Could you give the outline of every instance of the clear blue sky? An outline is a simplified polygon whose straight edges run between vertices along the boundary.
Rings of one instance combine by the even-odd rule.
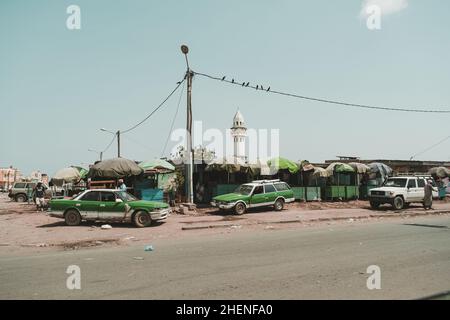
[[[63,166],[92,163],[97,157],[88,148],[103,149],[112,138],[98,128],[125,129],[143,118],[166,96],[185,72],[185,63],[178,46],[183,43],[190,45],[190,65],[197,71],[220,75],[270,86],[274,89],[307,95],[375,105],[450,109],[450,2],[437,0],[429,1],[409,0],[405,9],[382,17],[382,30],[370,31],[359,17],[362,0],[342,1],[134,1],[104,1],[98,0],[46,1],[2,0],[0,4],[0,166],[14,165],[27,174],[36,168],[51,174]],[[388,158],[405,159],[449,135],[449,115],[415,114],[361,110],[268,95],[196,77],[193,96],[194,119],[203,121],[205,128],[228,128],[238,106],[251,128],[281,128],[281,155],[294,160],[322,161],[344,153],[365,158]],[[177,96],[145,124],[122,139],[124,157],[141,160],[160,156],[178,100]],[[81,30],[71,31],[66,28],[66,7],[75,3],[81,7]],[[450,160],[449,141],[417,158],[433,160]],[[176,128],[185,126],[185,98],[176,121]],[[114,144],[104,157],[114,157],[116,150]]]

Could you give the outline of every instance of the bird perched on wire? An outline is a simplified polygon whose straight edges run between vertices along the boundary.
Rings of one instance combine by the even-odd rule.
[[[249,86],[249,82],[247,82],[245,86],[248,87]]]
[[[221,78],[222,81],[225,80],[226,76],[223,76],[222,80]]]
[[[181,84],[181,81],[179,81],[178,80],[177,85]]]
[[[243,82],[242,85],[243,88],[245,86],[245,82]]]
[[[231,82],[234,83],[234,77]]]
[[[256,90],[260,89],[259,88],[258,84],[256,87]]]
[[[262,85],[260,85],[261,90],[264,90]]]
[[[266,91],[270,91],[270,86],[269,86]]]

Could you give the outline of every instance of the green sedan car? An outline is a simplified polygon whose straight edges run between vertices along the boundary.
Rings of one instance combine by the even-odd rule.
[[[65,219],[66,224],[70,226],[75,226],[80,224],[82,220],[116,222],[132,222],[138,227],[145,227],[150,226],[152,222],[157,221],[165,220],[171,212],[167,203],[140,200],[125,191],[105,189],[95,189],[85,191],[71,199],[52,199],[49,204],[49,210],[48,214],[53,217],[61,218]]]
[[[214,197],[210,205],[224,210],[233,209],[236,214],[240,215],[245,213],[248,208],[267,206],[272,206],[277,211],[281,211],[283,208],[285,203],[293,202],[295,201],[294,194],[290,187],[287,183],[276,180],[258,180],[251,183],[244,184],[240,186],[232,193],[222,195]]]

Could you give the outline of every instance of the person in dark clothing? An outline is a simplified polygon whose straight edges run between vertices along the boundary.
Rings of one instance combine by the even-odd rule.
[[[43,182],[38,182],[34,190],[35,195],[35,199],[37,210],[38,211],[44,211],[45,201],[44,196],[45,198],[45,194],[46,188],[42,183]]]

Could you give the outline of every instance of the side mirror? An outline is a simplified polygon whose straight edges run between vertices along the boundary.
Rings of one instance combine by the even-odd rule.
[[[115,202],[117,203],[121,203],[124,201],[122,199],[118,198],[116,198]]]

